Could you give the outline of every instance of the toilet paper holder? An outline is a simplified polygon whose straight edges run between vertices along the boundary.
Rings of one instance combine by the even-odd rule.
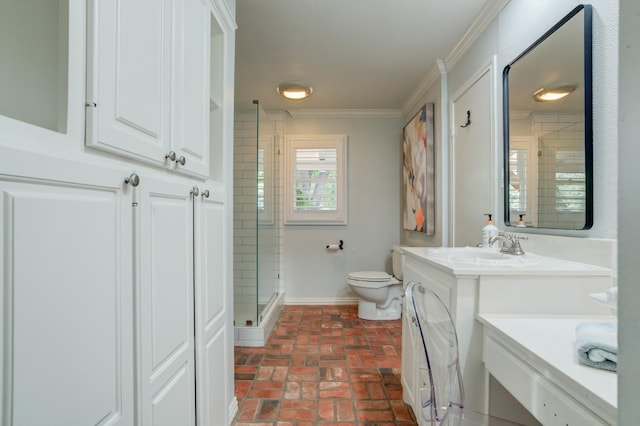
[[[337,244],[337,249],[342,250],[343,250],[344,246],[344,244],[343,240],[339,240],[339,244]],[[330,244],[325,246],[327,247],[325,248],[330,249],[336,249],[336,244]]]

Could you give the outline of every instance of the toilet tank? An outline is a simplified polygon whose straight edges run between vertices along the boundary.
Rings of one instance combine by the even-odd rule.
[[[399,280],[403,280],[403,272],[402,270],[404,262],[404,255],[400,246],[394,245],[392,248],[392,263],[393,275]]]

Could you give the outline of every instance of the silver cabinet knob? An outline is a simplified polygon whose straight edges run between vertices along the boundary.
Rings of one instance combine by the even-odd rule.
[[[140,181],[140,179],[138,175],[134,173],[133,172],[130,176],[125,178],[124,180],[125,184],[129,184],[133,187],[137,187],[139,185]]]
[[[203,190],[201,195],[202,195],[203,198],[209,198],[210,192],[209,194],[209,190]]]
[[[199,193],[199,188],[196,186],[195,185],[192,189],[191,193],[194,197],[199,195],[200,191]]]
[[[165,159],[167,159],[171,161],[175,161],[176,159],[176,155],[175,151],[171,151],[165,155]]]
[[[186,158],[184,156],[180,156],[176,161],[176,163],[177,163],[184,166],[186,162]]]

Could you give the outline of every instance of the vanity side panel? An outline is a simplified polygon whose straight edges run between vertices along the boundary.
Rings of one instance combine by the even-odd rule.
[[[465,393],[465,406],[485,413],[488,406],[488,393],[479,391],[488,387],[488,377],[485,373],[482,357],[482,324],[476,320],[478,309],[477,305],[479,289],[477,276],[458,276],[453,281],[454,302],[452,312],[457,331],[460,365],[465,389],[471,390]]]

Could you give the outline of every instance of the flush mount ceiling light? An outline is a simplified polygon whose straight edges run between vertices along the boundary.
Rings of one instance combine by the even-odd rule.
[[[285,98],[291,100],[301,100],[307,98],[313,91],[312,87],[302,82],[282,82],[277,88],[277,92]]]
[[[559,100],[569,95],[577,89],[577,85],[570,85],[566,85],[558,86],[546,89],[545,88],[541,88],[534,92],[533,95],[534,100],[538,102],[550,102]]]

